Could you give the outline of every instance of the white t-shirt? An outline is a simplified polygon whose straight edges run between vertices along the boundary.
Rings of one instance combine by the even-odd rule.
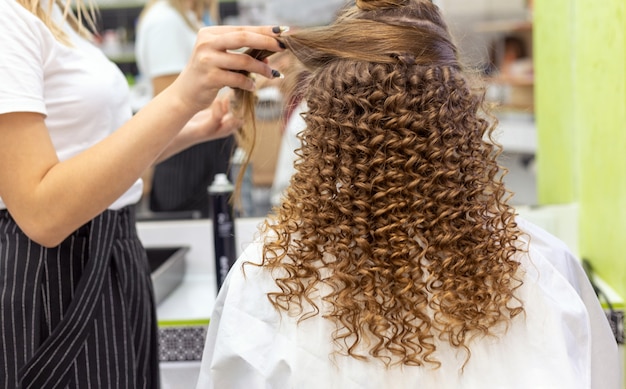
[[[14,112],[36,112],[45,115],[45,123],[60,161],[69,159],[107,137],[132,116],[129,99],[129,89],[126,79],[118,67],[104,56],[101,50],[79,36],[66,24],[64,29],[72,41],[73,47],[69,47],[58,41],[40,19],[13,0],[0,0],[0,114]],[[142,192],[142,180],[137,180],[132,187],[111,205],[109,209],[118,209],[138,201]],[[55,5],[53,17],[56,21],[61,22],[61,11]],[[0,198],[0,209],[7,208]]]
[[[185,67],[193,51],[197,35],[197,31],[192,30],[185,22],[182,16],[166,0],[162,0],[155,3],[140,20],[137,29],[135,47],[137,65],[142,76],[148,80],[160,76],[179,74]],[[189,19],[194,20],[195,16],[190,12]]]
[[[334,364],[329,357],[333,347],[330,336],[335,327],[319,315],[298,323],[286,314],[280,315],[268,301],[267,292],[279,290],[271,276],[262,267],[246,266],[244,275],[241,268],[243,261],[261,262],[262,246],[259,242],[251,244],[231,270],[218,295],[211,317],[197,388],[263,389],[267,388],[330,389],[434,388],[439,389],[621,389],[621,365],[617,345],[605,315],[579,262],[561,241],[529,222],[518,219],[520,226],[530,237],[529,252],[519,258],[525,273],[523,286],[515,292],[524,304],[525,314],[516,317],[505,336],[478,339],[470,344],[471,356],[462,373],[459,372],[467,354],[452,349],[444,343],[437,346],[436,358],[443,363],[440,368],[397,366],[386,370],[381,363],[365,362],[349,357],[336,357]],[[324,302],[317,296],[316,303],[324,311]]]

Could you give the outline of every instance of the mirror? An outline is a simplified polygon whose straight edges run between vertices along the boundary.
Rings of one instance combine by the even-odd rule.
[[[276,201],[276,193],[271,191],[276,180],[285,180],[291,164],[278,162],[283,157],[280,153],[286,132],[285,117],[288,113],[281,89],[275,85],[268,85],[258,90],[259,101],[257,108],[257,138],[251,161],[248,187],[242,187],[243,210],[239,212],[238,217],[264,217]],[[490,47],[503,32],[492,28],[485,30],[485,26],[499,25],[498,20],[526,20],[529,8],[527,0],[512,0],[496,3],[483,1],[469,6],[463,0],[439,0],[434,2],[443,9],[453,35],[459,39],[458,43],[464,63],[479,69],[489,63]],[[327,0],[312,3],[304,0],[274,0],[270,1],[250,0],[227,1],[223,0],[219,3],[223,24],[265,24],[278,23],[282,25],[301,26],[324,22],[310,19],[310,15],[325,15],[323,20],[331,19],[338,8],[344,4],[344,0]],[[520,165],[515,158],[514,166],[508,166],[512,172],[509,176],[510,186],[518,193],[516,197],[517,202],[530,203],[534,201],[534,176],[529,173],[534,152],[534,142],[520,153]],[[194,211],[168,212],[150,212],[145,195],[138,209],[138,218],[156,220],[191,219],[207,217],[206,213]],[[531,107],[529,115],[511,115],[505,112],[504,116],[500,115],[501,127],[506,130],[512,122],[516,129],[520,125],[525,129],[535,129]],[[236,164],[232,164],[230,177],[232,182],[237,173],[232,174]],[[527,38],[530,30],[515,33]],[[325,12],[312,12],[312,8],[318,8]],[[529,140],[535,136],[528,131]]]

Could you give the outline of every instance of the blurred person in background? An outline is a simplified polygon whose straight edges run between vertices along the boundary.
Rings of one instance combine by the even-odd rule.
[[[483,388],[574,388],[621,389],[620,362],[616,340],[582,265],[561,241],[515,214],[496,159],[502,150],[490,137],[497,124],[484,102],[484,88],[459,61],[459,52],[437,7],[427,0],[358,0],[328,26],[297,30],[279,38],[310,74],[304,82],[303,97],[307,104],[294,173],[279,205],[263,224],[257,240],[246,249],[231,270],[217,297],[208,329],[198,388]]]
[[[135,45],[137,63],[141,76],[149,81],[153,95],[156,96],[173,82],[184,68],[192,54],[198,30],[205,25],[214,25],[219,23],[218,0],[149,0],[139,17]],[[209,203],[207,189],[216,173],[227,173],[229,162],[235,143],[233,135],[208,142],[201,143],[171,157],[155,166],[148,178],[148,204],[151,211],[158,212],[171,212],[189,216],[189,212],[199,211],[199,216],[209,217]],[[220,96],[216,102],[215,114],[224,115],[229,112],[229,98]],[[232,119],[229,124],[233,126],[242,124]]]

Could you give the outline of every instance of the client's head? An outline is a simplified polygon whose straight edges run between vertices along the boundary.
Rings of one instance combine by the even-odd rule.
[[[388,363],[419,365],[429,362],[437,364],[436,345],[443,341],[470,352],[469,339],[475,335],[497,332],[494,328],[522,311],[513,293],[518,284],[515,240],[518,233],[496,160],[499,148],[486,139],[493,126],[484,110],[483,92],[474,89],[458,58],[457,49],[438,10],[430,1],[408,0],[357,0],[355,5],[342,11],[331,25],[299,30],[280,38],[309,73],[303,91],[308,107],[294,174],[281,204],[265,228],[272,231],[264,249],[264,266],[274,269],[280,291],[267,295],[278,310],[301,309],[301,319],[318,314],[321,305],[310,297],[324,289],[324,300],[331,308],[321,313],[338,327],[333,336],[338,350],[356,358],[374,357]]]

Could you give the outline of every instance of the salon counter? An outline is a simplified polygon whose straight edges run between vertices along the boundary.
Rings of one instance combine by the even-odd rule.
[[[214,254],[211,219],[191,219],[187,220],[148,221],[138,222],[138,232],[141,240],[146,247],[189,247],[186,257],[186,271],[182,284],[167,297],[158,307],[158,314],[159,322],[207,320],[212,309],[216,293]],[[245,218],[235,220],[236,245],[239,255],[251,241],[262,218]]]
[[[162,389],[186,388],[194,388],[198,375],[206,331],[216,295],[216,287],[212,225],[211,219],[190,219],[186,220],[140,221],[137,226],[140,239],[146,247],[188,247],[185,257],[185,271],[181,284],[168,295],[157,307],[157,313],[159,328],[159,349],[161,365]],[[244,218],[235,220],[236,247],[239,255],[252,240],[262,218]]]

